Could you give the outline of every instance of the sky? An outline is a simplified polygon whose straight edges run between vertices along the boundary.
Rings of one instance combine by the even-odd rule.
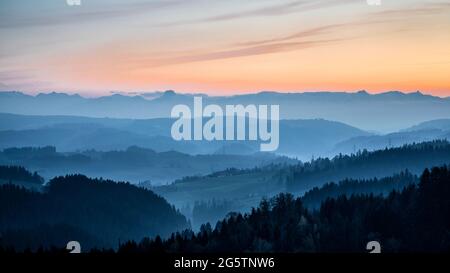
[[[125,0],[81,0],[81,5],[68,5],[66,0],[0,0],[0,90],[13,90],[31,93],[58,91],[92,96],[108,94],[114,91],[131,92],[169,90],[180,92],[199,92],[215,95],[221,95],[267,91],[293,92],[316,91],[349,91],[366,90],[373,93],[395,90],[406,92],[420,91],[438,96],[450,96],[450,1],[380,0],[382,5],[369,5],[366,0]]]

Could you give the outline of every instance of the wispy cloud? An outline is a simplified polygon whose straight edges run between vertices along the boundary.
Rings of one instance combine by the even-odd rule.
[[[340,29],[363,26],[379,24],[389,24],[402,21],[402,19],[407,19],[412,16],[423,15],[431,15],[448,12],[450,8],[450,3],[434,3],[411,8],[395,9],[391,9],[369,13],[370,16],[351,22],[343,23],[330,24],[304,30],[288,35],[267,39],[238,43],[237,46],[254,46],[277,42],[283,42],[325,34],[329,34]],[[408,30],[407,28],[403,27],[403,31]]]
[[[124,4],[116,4],[106,5],[99,9],[97,7],[95,11],[91,6],[82,6],[68,10],[62,11],[57,14],[52,13],[39,15],[31,14],[15,14],[11,15],[7,14],[2,14],[2,18],[0,21],[0,28],[10,28],[33,27],[56,25],[62,25],[76,23],[87,23],[95,21],[143,14],[164,8],[168,8],[177,5],[186,4],[187,1],[181,0],[157,0],[159,1],[143,2],[131,2]]]
[[[4,83],[19,81],[22,81],[34,79],[35,78],[31,75],[31,71],[29,70],[3,70],[5,71],[0,71],[0,81]]]
[[[49,81],[45,81],[41,80],[34,75],[32,71],[27,69],[21,70],[6,70],[0,71],[0,90],[4,91],[21,90],[35,90],[40,89],[46,87],[51,87],[52,83]]]
[[[358,0],[320,0],[318,1],[296,1],[259,8],[251,10],[228,13],[220,15],[216,15],[204,18],[191,20],[186,20],[175,22],[163,24],[160,26],[174,26],[179,25],[200,23],[222,21],[246,18],[248,17],[267,16],[276,16],[283,15],[291,13],[303,12],[340,5],[347,4],[353,2],[360,1]]]
[[[260,40],[241,43],[240,43],[236,45],[245,46],[253,46],[270,43],[278,42],[282,42],[294,39],[301,38],[306,38],[308,37],[326,33],[327,31],[335,29],[345,25],[346,24],[335,24],[333,25],[327,25],[309,29],[297,32],[293,34],[281,37],[269,39]]]
[[[316,40],[295,42],[273,43],[265,45],[253,46],[236,49],[219,51],[202,54],[181,56],[170,58],[150,59],[144,60],[145,66],[149,65],[154,67],[187,63],[207,61],[217,60],[258,55],[290,51],[325,45],[343,40],[344,39],[330,39],[326,40]]]
[[[296,1],[288,3],[267,7],[265,7],[253,10],[226,14],[214,16],[199,20],[201,22],[215,21],[219,21],[235,19],[244,17],[261,16],[269,16],[280,15],[292,12],[294,12],[296,7],[307,5],[307,2],[303,1]]]
[[[420,15],[431,15],[448,12],[450,8],[450,3],[446,2],[440,2],[438,3],[428,3],[425,5],[420,5],[420,6],[405,8],[391,9],[370,13],[374,16],[393,17],[408,17]]]
[[[394,21],[393,19],[376,20],[364,17],[365,18],[351,22],[330,24],[311,28],[299,31],[295,33],[279,37],[246,42],[237,43],[230,46],[233,49],[225,50],[220,50],[211,52],[195,54],[188,54],[172,57],[165,57],[153,59],[142,58],[133,62],[136,63],[141,63],[145,66],[154,67],[206,61],[244,57],[305,49],[354,39],[358,38],[356,34],[352,37],[342,36],[338,38],[334,34],[340,30],[355,27],[360,27],[365,25],[380,24],[388,23]],[[314,8],[324,7],[337,4],[337,1],[323,1],[314,5]],[[212,17],[204,20],[225,20],[225,18],[238,18],[237,14],[218,17]],[[262,14],[263,10],[258,10],[251,13],[252,14]],[[340,1],[341,4],[346,3],[355,2],[352,0],[347,1]],[[296,1],[295,4],[302,5],[303,2]],[[278,12],[283,10],[280,5]],[[315,36],[321,36],[319,37],[311,38]],[[250,14],[247,12],[245,16]],[[289,3],[294,5],[294,2]]]
[[[254,41],[245,42],[236,44],[238,46],[253,46],[271,43],[278,42],[283,42],[292,40],[297,39],[306,38],[318,35],[325,34],[329,34],[340,29],[346,28],[364,26],[362,25],[383,24],[389,22],[385,20],[381,21],[373,20],[360,20],[352,22],[345,23],[341,23],[331,24],[320,26],[299,31],[295,33],[289,35],[273,38]]]
[[[19,69],[15,70],[6,70],[0,71],[0,89],[4,91],[7,90],[9,91],[14,90],[21,90],[25,89],[29,90],[52,86],[52,83],[49,81],[45,81],[41,80],[34,74],[32,70],[26,69],[22,70]]]

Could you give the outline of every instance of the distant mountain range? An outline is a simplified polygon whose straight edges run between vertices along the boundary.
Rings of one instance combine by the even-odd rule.
[[[228,96],[208,96],[203,94],[204,105],[213,103],[223,106],[229,104],[280,104],[280,115],[282,119],[322,119],[338,121],[369,131],[388,132],[396,131],[426,121],[450,117],[450,98],[442,98],[423,94],[419,92],[407,94],[395,91],[378,94],[370,94],[364,91],[355,93],[333,92],[290,93],[264,92],[251,94]],[[33,96],[18,92],[0,92],[0,112],[30,115],[63,115],[97,117],[144,119],[169,117],[172,107],[177,104],[193,105],[193,94],[181,94],[171,91],[152,93],[146,93],[134,96],[126,96],[118,94],[95,98],[87,98],[77,95],[70,95],[63,93],[40,94]]]

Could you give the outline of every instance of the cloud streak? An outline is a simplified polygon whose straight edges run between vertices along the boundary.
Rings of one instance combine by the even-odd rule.
[[[199,19],[181,21],[163,24],[160,26],[175,26],[180,25],[202,23],[224,21],[247,18],[249,17],[268,16],[277,16],[292,13],[311,11],[312,10],[326,8],[338,5],[342,5],[358,1],[360,0],[331,0],[309,1],[305,1],[296,1],[265,7],[260,8],[252,10],[217,15]]]
[[[377,16],[391,17],[396,16],[407,17],[421,15],[432,15],[434,14],[447,12],[450,8],[450,3],[442,2],[440,3],[431,3],[424,6],[409,8],[397,9],[393,9],[376,12],[372,13],[372,15]]]
[[[153,67],[172,65],[196,62],[210,61],[214,60],[235,58],[259,55],[282,52],[298,50],[313,47],[325,45],[343,40],[345,39],[330,39],[326,40],[316,40],[295,42],[273,43],[271,44],[246,47],[238,49],[226,50],[194,55],[188,55],[170,58],[152,59],[148,59],[143,62],[144,66],[148,67],[149,65]]]
[[[450,9],[450,3],[436,3],[414,8],[393,9],[369,13],[371,16],[354,22],[330,24],[304,30],[288,35],[269,39],[265,39],[240,43],[236,44],[236,46],[254,46],[278,42],[284,42],[296,39],[306,38],[324,34],[329,34],[330,32],[345,28],[379,24],[386,24],[394,22],[399,22],[405,18],[409,18],[413,15],[433,15],[439,13],[444,13],[448,9]]]
[[[241,46],[253,46],[277,42],[283,42],[291,40],[303,38],[307,38],[313,36],[325,34],[329,34],[337,30],[350,27],[356,27],[366,25],[383,24],[389,22],[385,20],[381,21],[371,20],[362,20],[358,21],[345,23],[330,24],[304,30],[288,35],[280,37],[246,42],[235,44]]]
[[[8,70],[4,71],[0,71],[0,81],[5,83],[8,82],[22,81],[29,80],[33,79],[33,77],[30,70]]]
[[[135,15],[144,14],[150,11],[154,11],[159,9],[168,8],[177,5],[185,4],[187,1],[179,0],[161,0],[157,1],[147,2],[130,3],[118,5],[106,5],[104,9],[98,10],[89,10],[92,8],[82,6],[72,9],[68,12],[62,12],[59,14],[46,14],[43,16],[34,16],[29,14],[9,16],[8,14],[2,14],[2,19],[0,22],[0,28],[18,28],[29,27],[52,26],[56,26],[77,23],[87,23],[100,20],[104,20]]]

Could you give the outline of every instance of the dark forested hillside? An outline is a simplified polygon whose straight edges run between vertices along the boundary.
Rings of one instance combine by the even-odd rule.
[[[2,180],[6,182],[10,182],[12,183],[18,181],[22,182],[26,182],[38,184],[42,184],[45,180],[35,172],[33,173],[30,172],[23,167],[17,166],[0,166],[0,181]]]
[[[117,183],[109,180],[91,179],[81,175],[71,175],[52,179],[40,192],[35,192],[10,184],[0,186],[0,232],[2,236],[0,242],[3,247],[13,246],[17,251],[28,247],[34,249],[40,246],[55,246],[64,247],[69,240],[79,240],[85,248],[94,247],[116,247],[119,242],[132,239],[138,240],[145,236],[167,235],[178,230],[189,227],[186,219],[162,198],[148,190],[136,187],[127,183]]]
[[[199,233],[188,231],[175,234],[167,240],[162,241],[159,237],[154,240],[145,239],[140,243],[129,242],[121,245],[119,252],[148,252],[155,251],[178,252],[334,252],[365,252],[366,242],[374,240],[380,242],[383,252],[450,251],[450,245],[450,183],[450,169],[445,167],[425,169],[418,185],[411,185],[400,191],[393,191],[386,197],[370,195],[341,196],[325,200],[318,211],[311,211],[305,208],[301,198],[295,199],[291,194],[281,194],[270,200],[263,200],[260,205],[248,214],[229,214],[227,218],[217,223],[214,229],[208,224],[202,226]]]
[[[320,207],[321,203],[328,198],[335,198],[342,195],[350,196],[360,194],[386,195],[395,190],[400,191],[409,186],[417,184],[419,181],[418,175],[414,175],[407,171],[388,177],[358,180],[356,179],[344,179],[338,183],[330,182],[332,183],[327,183],[321,187],[315,187],[305,193],[302,197],[302,201],[307,208],[316,208]]]

